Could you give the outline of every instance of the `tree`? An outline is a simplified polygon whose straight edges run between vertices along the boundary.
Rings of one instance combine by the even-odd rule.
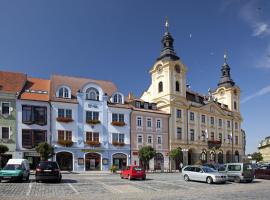
[[[9,148],[5,145],[0,144],[0,169],[2,166],[2,155],[9,151]]]
[[[150,146],[146,146],[142,147],[139,151],[139,157],[143,163],[144,168],[147,169],[148,169],[149,163],[149,162],[156,154],[156,152],[154,148]]]
[[[48,158],[52,156],[54,152],[54,148],[49,144],[45,142],[42,142],[41,144],[40,142],[36,148],[36,151],[40,154],[41,158],[41,160],[45,161],[49,159]]]
[[[256,160],[256,162],[259,162],[263,160],[263,157],[261,153],[259,152],[255,152],[251,155],[252,159],[252,160]]]
[[[179,159],[180,159],[182,155],[182,152],[180,148],[177,148],[172,150],[169,152],[169,157],[173,160],[175,161],[175,165],[177,165],[178,164],[178,166],[175,166],[175,169],[178,169],[179,167],[179,165],[181,163],[176,163],[178,162],[177,161],[178,160],[180,161],[178,161],[179,162],[181,161]]]

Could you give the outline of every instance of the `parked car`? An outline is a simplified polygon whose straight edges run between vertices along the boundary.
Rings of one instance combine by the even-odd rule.
[[[260,179],[270,179],[270,165],[263,165],[265,166],[261,166],[260,168],[255,169],[255,178]]]
[[[202,164],[204,165],[202,166],[209,167],[215,170],[220,170],[218,169],[224,168],[224,164],[212,163],[204,163],[206,164]]]
[[[126,168],[121,171],[120,176],[123,180],[123,178],[128,178],[129,180],[136,179],[140,179],[144,180],[146,179],[146,175],[145,171],[142,167],[138,166],[127,166]]]
[[[252,165],[249,163],[227,163],[224,168],[219,170],[219,172],[226,174],[229,181],[233,181],[238,183],[243,181],[246,182],[252,182],[254,178],[254,170],[252,169]]]
[[[3,180],[7,180],[16,181],[22,182],[24,180],[28,181],[29,180],[30,172],[29,164],[28,160],[24,159],[9,159],[9,160],[6,165],[1,171],[0,169],[0,183],[2,179]]]
[[[61,182],[62,178],[61,172],[58,163],[54,161],[41,161],[38,165],[36,169],[35,176],[36,182],[43,181],[52,181]]]
[[[207,182],[208,184],[215,183],[225,183],[226,181],[226,175],[222,174],[215,170],[209,167],[196,165],[190,165],[192,166],[187,166],[183,168],[182,173],[183,176],[185,181],[190,181],[190,180]]]

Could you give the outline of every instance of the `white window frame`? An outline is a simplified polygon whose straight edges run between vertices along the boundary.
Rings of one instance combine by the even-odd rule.
[[[6,115],[7,114],[3,114],[3,109],[2,108],[4,103],[8,104],[9,106],[9,111],[8,115],[11,115],[11,102],[1,102],[1,113],[2,115]]]
[[[141,116],[136,116],[136,127],[138,128],[142,128],[143,126],[143,117]],[[138,122],[137,124],[138,121],[138,118],[141,118],[141,126],[138,126]]]
[[[148,117],[146,119],[146,128],[148,129],[152,129],[153,125],[153,121],[152,118]],[[148,124],[148,120],[150,120],[151,126],[149,128]]]
[[[141,134],[137,134],[137,143],[138,145],[142,145],[143,143],[143,135]],[[141,136],[142,140],[142,142],[140,144],[138,141],[139,136]]]
[[[157,118],[156,121],[156,128],[157,130],[161,130],[162,128],[162,119],[161,118]],[[158,127],[158,121],[160,121],[160,127]]]
[[[162,137],[163,136],[159,135],[157,137],[157,145],[162,145],[163,141]],[[161,143],[158,142],[159,140],[160,137]]]
[[[153,144],[153,135],[147,135],[147,144]],[[148,138],[151,137],[151,143],[149,143]]]
[[[11,134],[11,127],[9,126],[0,126],[0,135],[1,137],[0,138],[3,139],[8,139],[9,141]],[[2,135],[2,128],[8,128],[9,132],[9,137],[7,138],[3,138]]]
[[[71,89],[68,87],[63,85],[63,86],[58,87],[56,94],[57,99],[58,98],[71,99]],[[62,89],[63,87],[63,96],[61,96],[59,95],[60,89]],[[64,88],[65,89],[68,91],[68,97],[65,96]]]
[[[176,117],[177,119],[181,119],[182,117],[182,110],[180,109],[176,109]],[[178,116],[178,110],[180,114],[179,118]]]

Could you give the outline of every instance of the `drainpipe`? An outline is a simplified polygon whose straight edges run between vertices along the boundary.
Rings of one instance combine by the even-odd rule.
[[[234,122],[232,118],[232,162],[235,162],[234,159],[233,147],[234,143]]]

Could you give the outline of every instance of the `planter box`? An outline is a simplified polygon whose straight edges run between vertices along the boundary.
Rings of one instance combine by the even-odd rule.
[[[90,146],[96,147],[100,147],[101,143],[96,141],[87,141],[84,143]]]
[[[125,146],[125,143],[123,142],[113,142],[111,143],[115,146]]]
[[[100,124],[101,123],[100,120],[86,120],[86,123],[92,125]]]
[[[69,140],[59,140],[56,142],[60,145],[67,147],[71,147],[73,144],[73,142]]]
[[[125,126],[126,125],[125,122],[113,121],[110,123],[115,126]]]
[[[59,117],[58,116],[56,120],[59,122],[62,122],[66,123],[73,122],[73,119],[71,118]]]

